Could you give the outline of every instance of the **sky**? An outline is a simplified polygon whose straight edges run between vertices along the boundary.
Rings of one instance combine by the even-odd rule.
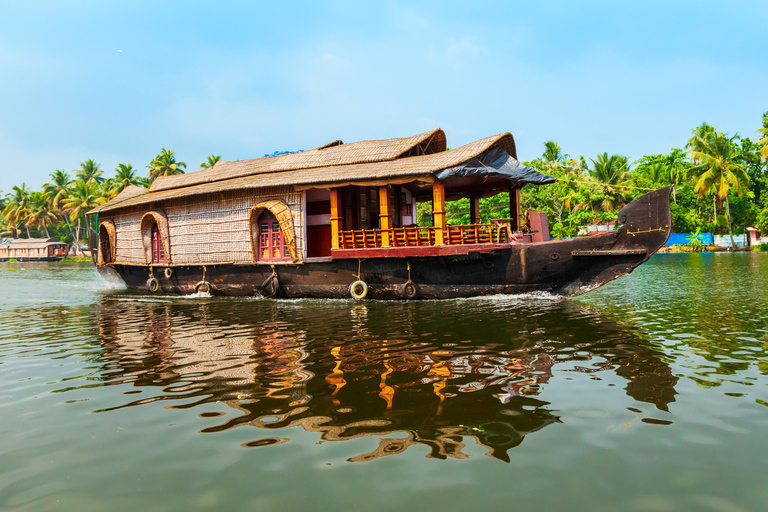
[[[212,152],[227,160],[252,158],[276,151],[310,149],[339,138],[345,141],[401,137],[443,128],[451,148],[507,130],[515,136],[520,161],[539,157],[547,140],[557,140],[567,154],[592,158],[603,152],[637,158],[684,145],[694,127],[705,121],[725,132],[753,138],[768,104],[768,1],[523,2],[519,1],[246,2],[153,0],[73,1],[0,0],[0,190],[6,193],[22,182],[37,190],[55,169],[71,171],[92,157],[110,177],[118,163],[131,163],[145,176],[147,163],[163,148],[173,149],[191,172]]]

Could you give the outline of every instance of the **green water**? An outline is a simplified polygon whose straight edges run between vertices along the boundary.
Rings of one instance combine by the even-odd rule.
[[[537,295],[404,303],[336,301],[284,301],[140,296],[107,286],[87,263],[0,264],[0,510],[303,510],[497,510],[640,511],[653,510],[756,511],[768,508],[768,253],[658,255],[630,275],[576,300]]]

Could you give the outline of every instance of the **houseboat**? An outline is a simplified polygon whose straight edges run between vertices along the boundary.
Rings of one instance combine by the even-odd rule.
[[[58,261],[62,259],[66,256],[66,244],[60,241],[56,238],[31,238],[27,239],[4,239],[0,240],[0,261],[5,261],[14,260],[22,262],[31,261]]]
[[[412,137],[344,143],[339,139],[312,150],[240,161],[220,161],[210,169],[156,179],[149,190],[131,186],[109,202],[89,212],[97,228],[92,237],[93,256],[100,273],[120,278],[131,289],[167,294],[210,293],[224,295],[375,299],[445,298],[544,291],[566,295],[582,294],[635,269],[662,246],[670,233],[669,187],[643,195],[619,211],[617,229],[591,236],[567,240],[549,240],[546,214],[521,211],[520,191],[523,186],[544,186],[556,180],[518,162],[514,138],[508,132],[447,150],[445,133],[439,129]],[[479,198],[503,193],[509,195],[510,218],[480,222]],[[451,225],[446,222],[446,201],[469,198],[469,225]],[[419,225],[416,213],[419,202],[431,204],[432,225]]]

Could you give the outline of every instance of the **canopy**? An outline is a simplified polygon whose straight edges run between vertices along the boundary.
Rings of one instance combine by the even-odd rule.
[[[445,181],[452,177],[487,176],[506,178],[512,186],[520,186],[530,183],[541,185],[553,183],[558,179],[539,172],[532,168],[522,164],[499,147],[494,147],[458,166],[443,169],[435,174],[436,180]]]

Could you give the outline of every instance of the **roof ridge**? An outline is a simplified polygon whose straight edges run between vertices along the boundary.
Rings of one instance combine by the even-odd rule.
[[[446,150],[445,132],[439,128],[431,131],[407,137],[375,140],[364,140],[317,149],[269,157],[231,161],[220,160],[213,167],[185,174],[160,177],[149,188],[153,192],[218,181],[255,174],[326,167],[334,165],[341,165],[389,161],[401,158],[421,146],[424,152],[437,153]]]

